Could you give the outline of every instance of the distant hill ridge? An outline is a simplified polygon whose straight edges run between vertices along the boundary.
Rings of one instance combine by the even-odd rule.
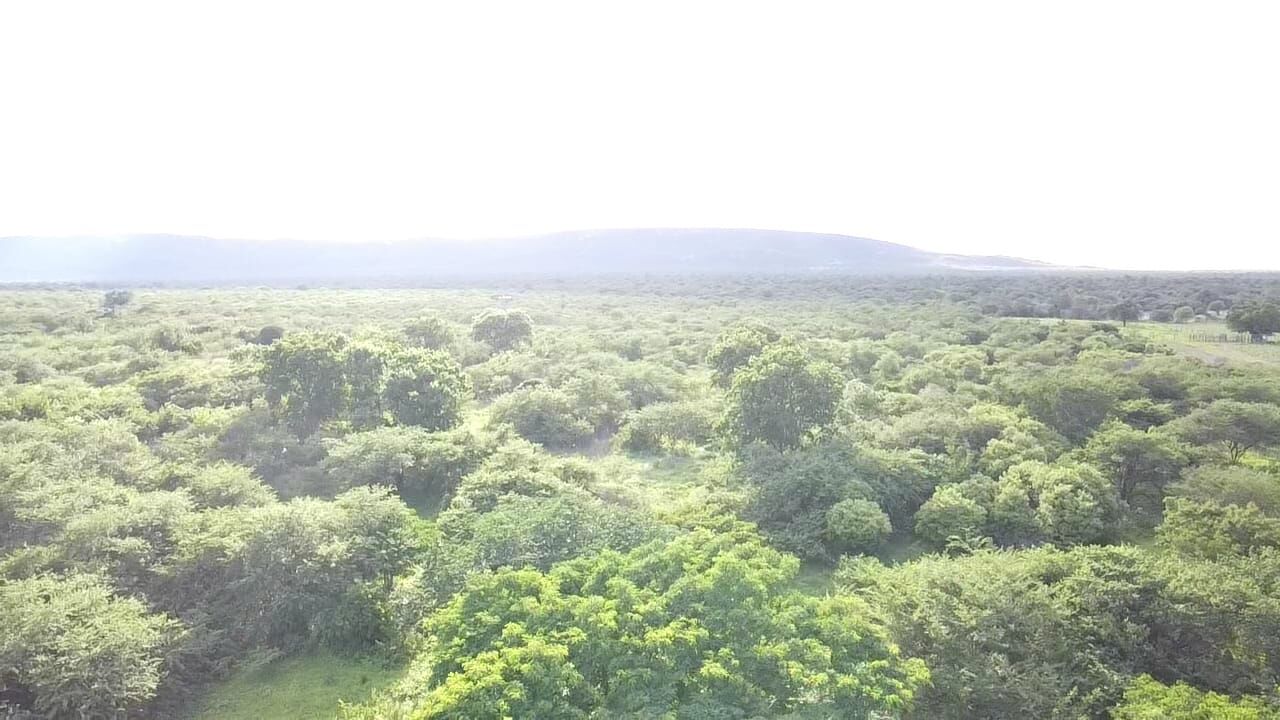
[[[1057,266],[1019,258],[938,254],[888,242],[844,235],[749,229],[653,229],[569,231],[537,236],[480,240],[417,239],[393,242],[331,243],[296,240],[242,240],[170,235],[48,238],[32,237],[0,237],[0,282],[129,282],[208,283],[304,281],[349,278],[406,278],[439,276],[536,274],[569,275],[624,273],[636,274],[825,273],[848,274],[912,274],[973,271],[1021,271],[1053,269]]]

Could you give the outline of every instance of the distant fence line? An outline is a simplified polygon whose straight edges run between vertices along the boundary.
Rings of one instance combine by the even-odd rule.
[[[1190,340],[1198,342],[1229,343],[1249,344],[1255,342],[1252,336],[1247,333],[1220,333],[1216,334],[1212,333],[1190,332],[1186,334]]]

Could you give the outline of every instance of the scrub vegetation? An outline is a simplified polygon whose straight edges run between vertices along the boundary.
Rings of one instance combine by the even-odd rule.
[[[1280,359],[1271,338],[1280,281],[1270,276],[1136,276],[1050,274],[887,278],[797,277],[625,277],[489,280],[410,289],[208,289],[31,287],[0,292],[0,718],[650,719],[1276,718],[1280,662]]]

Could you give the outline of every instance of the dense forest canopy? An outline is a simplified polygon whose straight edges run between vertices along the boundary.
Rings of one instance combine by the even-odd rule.
[[[1280,344],[1280,277],[1261,275],[1042,274],[917,277],[517,278],[404,289],[222,289],[31,287],[0,289],[0,718],[255,718],[253,702],[237,716],[218,698],[237,682],[271,683],[265,668],[322,658],[382,668],[389,681],[333,700],[323,716],[355,720],[427,718],[931,719],[1114,718],[1280,718]]]

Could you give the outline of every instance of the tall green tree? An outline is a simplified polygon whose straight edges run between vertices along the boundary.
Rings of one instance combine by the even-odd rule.
[[[343,349],[343,381],[346,387],[346,405],[342,410],[342,415],[358,428],[365,429],[381,426],[385,419],[385,409],[383,403],[387,372],[395,349],[384,342],[364,339],[358,339],[347,343]]]
[[[1099,368],[1072,366],[1065,366],[1036,372],[1022,381],[1016,389],[1017,396],[1032,416],[1056,430],[1074,443],[1082,442],[1116,410],[1118,403],[1134,394],[1130,384]]]
[[[346,408],[349,392],[346,360],[343,354],[347,341],[342,336],[330,333],[294,333],[274,343],[265,350],[261,378],[266,388],[268,402],[283,414],[290,426],[302,437],[311,435],[326,421],[336,418]]]
[[[989,527],[996,539],[1005,544],[1017,545],[1029,541],[1045,541],[1061,546],[1096,543],[1104,540],[1114,531],[1120,512],[1117,494],[1109,481],[1094,467],[1081,463],[1055,463],[1025,462],[1014,466],[1004,473],[998,482],[991,512]],[[1026,535],[1031,528],[1036,529],[1033,536]]]
[[[1219,399],[1171,423],[1171,429],[1186,440],[1199,445],[1220,447],[1224,452],[1229,463],[1238,463],[1248,451],[1280,444],[1280,407],[1271,404],[1242,402],[1233,400]]]
[[[495,439],[460,428],[442,432],[433,432],[419,426],[379,427],[369,431],[352,433],[341,438],[325,441],[327,453],[323,463],[324,471],[334,480],[330,485],[341,490],[360,485],[384,485],[393,487],[403,496],[418,496],[438,504],[450,497],[464,476],[476,470],[495,449]]]
[[[1272,551],[1214,562],[1136,547],[1080,547],[1066,551],[1049,548],[1012,551],[980,551],[957,559],[934,555],[887,567],[869,561],[844,562],[834,578],[838,588],[866,599],[881,612],[904,653],[926,660],[933,682],[920,693],[915,717],[939,720],[1054,718],[1104,718],[1115,707],[1132,679],[1144,673],[1157,673],[1220,692],[1269,693],[1280,661],[1275,633],[1280,627],[1280,610],[1272,598],[1277,589],[1280,554]]]
[[[443,430],[457,425],[461,418],[462,406],[470,390],[470,380],[456,360],[444,353],[439,351],[408,349],[398,353],[391,359],[381,393],[381,403],[395,424],[416,426],[431,430]]]
[[[1163,522],[1157,529],[1157,539],[1161,545],[1187,557],[1203,558],[1212,560],[1227,556],[1240,556],[1252,554],[1266,548],[1280,548],[1280,519],[1267,517],[1255,506],[1220,505],[1214,502],[1199,502],[1183,498],[1169,498]]]
[[[1169,488],[1172,495],[1198,501],[1240,506],[1255,505],[1262,513],[1273,517],[1280,517],[1280,479],[1271,473],[1238,465],[1225,466],[1215,465],[1201,465],[1184,473],[1181,479]]]
[[[730,434],[741,446],[760,441],[779,449],[796,448],[834,420],[842,395],[844,380],[833,364],[809,359],[801,348],[793,343],[781,343],[769,347],[734,376],[724,423]]]
[[[1129,503],[1138,487],[1145,485],[1159,494],[1166,485],[1176,480],[1187,459],[1175,437],[1161,430],[1139,430],[1118,421],[1111,421],[1098,430],[1089,440],[1084,449],[1084,457],[1113,481],[1121,501]]]
[[[346,419],[359,429],[368,429],[390,424],[414,425],[433,430],[452,428],[460,420],[462,405],[470,391],[470,382],[458,363],[446,353],[369,340],[350,341],[333,334],[303,333],[290,335],[266,348],[261,373],[269,403],[278,409],[302,438],[311,435],[327,420]]]

